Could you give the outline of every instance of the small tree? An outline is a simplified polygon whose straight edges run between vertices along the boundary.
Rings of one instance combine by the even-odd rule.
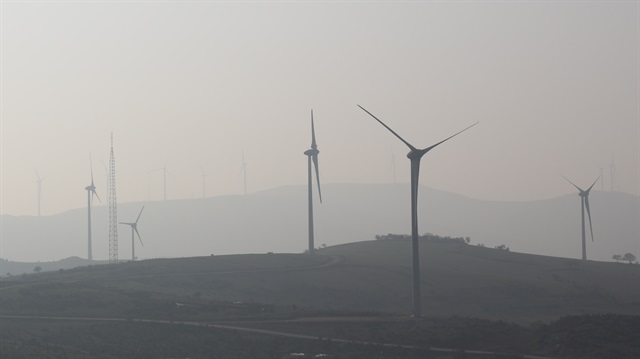
[[[33,270],[35,273],[39,273],[42,269],[40,266],[36,266]]]
[[[617,262],[619,263],[620,259],[621,261],[623,257],[621,256],[623,255],[616,254],[612,256],[612,260],[613,259]]]
[[[626,253],[622,258],[622,260],[627,261],[631,264],[632,263],[636,260],[636,257],[631,253]]]

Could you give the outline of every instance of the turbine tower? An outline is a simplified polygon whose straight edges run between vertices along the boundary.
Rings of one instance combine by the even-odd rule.
[[[206,183],[206,179],[207,175],[206,175],[204,170],[201,166],[202,178],[202,188],[203,198],[206,198],[206,189],[205,185]]]
[[[92,160],[90,154],[91,185],[85,187],[88,197],[88,255],[87,257],[90,262],[92,259],[92,242],[91,209],[91,205],[93,196],[95,195],[101,203],[100,199],[95,190],[96,190],[94,183],[92,168]]]
[[[38,197],[38,216],[41,216],[41,193],[42,183],[46,178],[47,177],[41,178],[38,173],[36,169],[35,172],[37,178],[36,182],[37,182],[38,193],[37,191]]]
[[[599,177],[587,190],[583,190],[565,177],[565,181],[566,180],[578,189],[581,200],[581,214],[582,236],[582,260],[586,260],[586,236],[585,213],[585,207],[589,220],[589,224],[592,241],[594,240],[592,226],[590,210],[588,197],[590,191],[599,179]]]
[[[411,168],[411,203],[412,243],[412,268],[413,272],[412,279],[412,285],[413,295],[412,299],[413,305],[413,317],[421,317],[420,273],[419,256],[417,203],[418,197],[419,176],[420,162],[421,158],[428,152],[439,145],[465,131],[471,127],[479,123],[477,122],[447,138],[431,146],[424,149],[419,149],[410,144],[379,119],[361,106],[357,105],[364,111],[376,120],[411,149],[407,155],[410,160]]]
[[[144,206],[143,206],[135,222],[118,222],[121,224],[128,225],[131,227],[132,251],[132,261],[136,261],[135,252],[135,242],[134,231],[138,237],[140,241],[141,245],[143,245],[143,243],[140,236],[137,228],[137,224],[140,218],[142,212],[144,208]]]
[[[118,263],[118,250],[117,207],[116,184],[115,160],[113,146],[113,135],[111,132],[111,144],[109,164],[108,198],[109,210],[109,263]]]
[[[244,151],[242,151],[242,162],[240,171],[243,175],[244,183],[244,195],[248,194],[247,193],[247,169],[246,171],[247,164],[245,161]]]
[[[617,173],[614,162],[614,156],[612,153],[612,158],[610,166],[609,165],[611,180],[611,190],[612,192],[615,191],[616,187],[615,182],[615,174]]]
[[[154,172],[162,170],[163,172],[163,189],[164,198],[165,202],[167,198],[166,189],[166,177],[167,173],[166,164],[162,167],[151,171],[149,172]]]
[[[305,151],[304,153],[308,158],[308,227],[308,253],[311,254],[315,251],[314,240],[313,213],[313,198],[312,191],[313,187],[312,182],[312,161],[315,168],[316,180],[318,186],[318,190],[320,203],[322,203],[321,191],[319,178],[318,159],[319,152],[316,143],[313,116],[313,110],[311,110],[311,119],[312,139],[311,148]]]

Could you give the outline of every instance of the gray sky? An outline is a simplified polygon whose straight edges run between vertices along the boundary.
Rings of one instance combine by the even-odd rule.
[[[241,158],[244,149],[247,164],[249,192],[306,182],[307,150],[310,144],[310,108],[314,109],[322,182],[392,183],[392,157],[395,153],[398,182],[409,182],[408,149],[356,105],[365,106],[416,147],[426,147],[479,120],[480,124],[426,155],[422,160],[421,184],[482,199],[514,201],[549,198],[575,191],[560,176],[561,172],[580,186],[588,187],[615,156],[616,190],[639,194],[639,6],[637,1],[347,2],[118,2],[21,2],[1,1],[1,214],[35,215],[37,211],[36,169],[46,179],[43,183],[42,214],[49,215],[86,205],[90,151],[98,194],[106,204],[105,165],[108,161],[110,132],[114,132],[119,203],[162,199],[162,172],[149,172],[165,165],[170,172],[166,192],[169,199],[202,197],[201,167],[205,169],[207,196],[242,193]],[[604,188],[609,189],[611,177],[605,168]],[[331,202],[331,193],[323,193],[323,200]]]

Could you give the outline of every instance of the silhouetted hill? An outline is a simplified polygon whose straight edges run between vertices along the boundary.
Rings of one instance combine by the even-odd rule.
[[[307,246],[307,207],[306,186],[288,186],[246,195],[226,196],[198,199],[119,204],[118,220],[133,221],[143,205],[147,206],[139,222],[139,230],[145,246],[136,243],[136,254],[142,258],[199,256],[213,254],[287,252],[301,253]],[[574,194],[552,199],[528,202],[503,202],[485,201],[421,187],[419,204],[420,232],[452,236],[471,237],[472,244],[482,243],[488,247],[504,244],[513,251],[573,258],[579,258],[581,251],[580,228],[580,198]],[[323,187],[323,204],[315,203],[316,246],[329,245],[373,239],[376,234],[410,233],[408,184],[328,184]],[[37,217],[3,215],[1,228],[2,246],[0,256],[15,261],[44,261],[73,256],[86,257],[86,209],[81,208],[53,216]],[[640,215],[640,201],[637,196],[616,192],[600,192],[594,190],[590,197],[595,241],[587,240],[588,259],[611,261],[612,255],[630,252],[639,257],[640,233],[638,222]],[[108,255],[108,217],[105,205],[94,208],[94,258],[106,259]],[[119,258],[131,259],[131,233],[129,227],[121,226],[119,232]]]
[[[71,257],[56,261],[36,262],[18,262],[10,261],[0,258],[0,276],[28,274],[33,272],[38,266],[40,271],[44,272],[71,269],[77,267],[107,263],[109,261],[90,261],[86,259],[78,257]]]
[[[318,255],[292,254],[231,255],[168,259],[157,259],[106,265],[96,265],[69,270],[20,276],[0,281],[0,311],[4,315],[28,315],[41,312],[51,316],[124,317],[131,316],[154,319],[223,320],[227,318],[252,317],[268,318],[272,316],[304,315],[305,311],[330,315],[368,313],[378,313],[408,315],[411,307],[411,240],[378,240],[332,246],[319,250]],[[551,320],[568,315],[616,313],[640,315],[640,294],[637,289],[640,278],[639,265],[578,260],[517,253],[465,244],[454,241],[422,241],[420,247],[423,310],[426,316],[447,317],[453,315],[526,322]],[[174,303],[189,303],[187,309]]]

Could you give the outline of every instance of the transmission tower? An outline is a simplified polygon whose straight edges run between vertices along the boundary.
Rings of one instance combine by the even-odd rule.
[[[109,263],[118,263],[118,234],[117,227],[118,229],[117,210],[116,187],[115,166],[115,160],[113,148],[113,134],[111,134],[111,145],[108,176],[108,194],[109,216]]]

